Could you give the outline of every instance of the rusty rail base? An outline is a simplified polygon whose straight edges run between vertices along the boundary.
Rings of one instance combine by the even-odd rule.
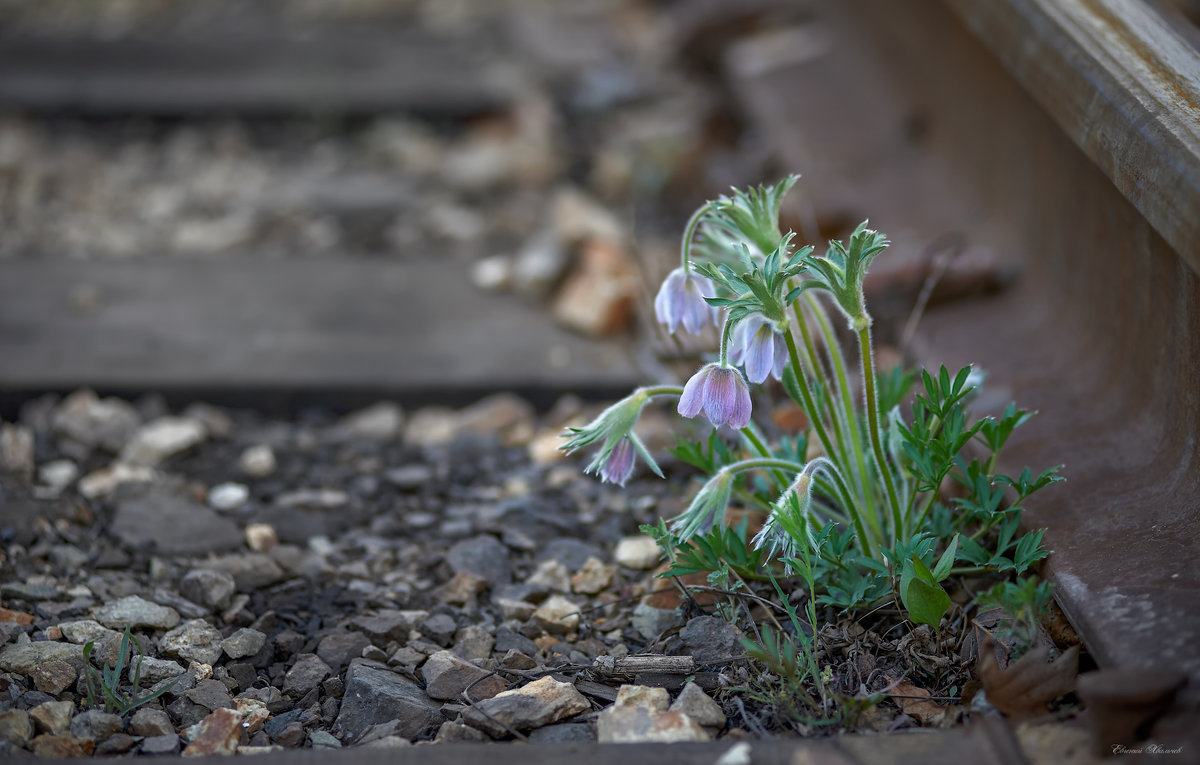
[[[892,236],[895,250],[920,253],[950,232],[1020,270],[1016,285],[1000,296],[939,307],[928,312],[912,349],[925,366],[979,364],[989,373],[987,404],[1000,408],[1010,399],[1041,414],[1015,435],[1000,466],[1007,471],[1064,464],[1067,481],[1035,497],[1027,507],[1026,525],[1047,528],[1048,574],[1057,584],[1056,595],[1100,667],[1171,667],[1189,674],[1191,684],[1157,733],[1200,749],[1200,640],[1200,383],[1200,282],[1195,263],[1200,244],[1189,231],[1200,218],[1195,127],[1175,132],[1160,102],[1120,96],[1129,67],[1098,59],[1093,39],[1055,25],[1043,0],[997,0],[988,2],[859,0],[853,3],[815,2],[808,35],[832,40],[807,58],[762,71],[730,71],[731,88],[777,150],[786,169],[805,173],[801,185],[817,215],[865,219]],[[1192,81],[1200,74],[1196,55],[1171,44],[1170,55],[1183,57]],[[1075,25],[1093,4],[1112,11],[1113,3],[1069,2]],[[1129,145],[1099,139],[1123,125],[1132,131]],[[1092,111],[1074,109],[1088,97],[1074,88],[1097,88]],[[1080,113],[1105,128],[1087,141]],[[1171,173],[1154,174],[1155,163],[1171,165]],[[1057,97],[1066,101],[1047,110],[1041,105]],[[1123,158],[1147,164],[1126,168]]]
[[[518,743],[421,745],[386,749],[350,748],[343,750],[288,750],[256,754],[253,761],[262,765],[327,765],[332,759],[339,765],[458,765],[485,757],[497,765],[608,765],[680,765],[687,763],[730,765],[963,765],[1021,765],[1027,761],[1017,741],[1003,721],[993,717],[981,719],[970,726],[940,731],[899,732],[874,736],[859,735],[825,739],[779,739],[739,742],[647,744],[527,745]],[[229,763],[228,757],[187,758],[189,763]],[[48,765],[93,762],[92,758],[41,761]]]

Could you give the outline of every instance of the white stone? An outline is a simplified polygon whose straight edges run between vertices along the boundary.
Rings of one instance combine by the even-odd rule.
[[[153,481],[155,477],[155,472],[153,468],[121,462],[115,462],[109,466],[92,472],[80,479],[77,487],[80,494],[86,498],[93,499],[109,495],[120,485],[126,483],[144,483]]]
[[[239,459],[239,467],[242,472],[250,477],[261,478],[271,475],[275,470],[277,466],[275,454],[269,445],[262,444],[248,447],[241,455]]]
[[[496,292],[506,288],[512,283],[514,266],[511,257],[504,255],[494,255],[477,261],[473,266],[471,272],[472,283],[479,289],[489,292]]]
[[[336,433],[342,437],[384,441],[397,439],[401,435],[404,422],[404,411],[394,402],[384,401],[347,415],[335,428]]]
[[[38,479],[40,483],[57,491],[61,491],[67,488],[79,475],[79,469],[75,462],[67,459],[59,459],[43,463],[38,470]]]
[[[201,422],[188,418],[167,416],[158,418],[140,427],[122,450],[122,460],[138,465],[156,466],[169,457],[186,450],[202,442],[207,437],[207,430]]]
[[[634,569],[647,570],[653,568],[658,564],[660,556],[660,548],[653,538],[643,535],[623,538],[618,544],[613,557],[619,565]]]
[[[248,548],[256,552],[267,552],[278,544],[278,534],[271,525],[263,523],[251,523],[245,527],[245,536]]]
[[[553,595],[548,598],[534,611],[533,616],[547,631],[569,632],[577,629],[580,621],[579,606],[561,595]]]
[[[243,507],[249,498],[249,488],[243,484],[232,482],[227,482],[215,486],[210,489],[208,495],[208,502],[210,506],[219,511],[231,511]]]

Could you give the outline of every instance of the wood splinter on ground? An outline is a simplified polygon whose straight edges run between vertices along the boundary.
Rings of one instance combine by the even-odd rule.
[[[687,675],[696,672],[696,663],[693,656],[667,656],[645,655],[628,656],[621,658],[604,655],[596,658],[593,663],[593,669],[604,675],[631,675],[647,673],[654,673]]]

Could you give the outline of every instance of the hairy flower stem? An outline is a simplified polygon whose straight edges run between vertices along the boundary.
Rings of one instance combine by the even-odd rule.
[[[829,471],[835,476],[835,483],[841,491],[839,499],[849,515],[853,520],[857,535],[862,542],[865,554],[874,558],[875,538],[882,544],[882,530],[877,519],[870,513],[866,513],[868,524],[875,535],[869,535],[863,521],[863,513],[840,472]],[[784,335],[793,369],[796,373],[804,406],[819,440],[827,454],[837,454],[831,443],[822,421],[817,412],[807,380],[802,376],[805,368],[801,365],[797,347],[791,333],[787,331]]]
[[[845,360],[827,313],[819,301],[817,295],[810,292],[806,296],[812,313],[815,318],[837,379],[837,386],[849,431],[850,447],[855,459],[854,467],[860,479],[864,507],[875,507],[875,486],[870,480],[866,462],[866,454],[851,392]]]
[[[863,379],[867,411],[868,429],[872,450],[878,469],[884,480],[888,501],[892,516],[894,538],[898,540],[903,530],[901,511],[894,481],[890,467],[886,460],[882,445],[874,364],[869,320],[863,315],[857,332],[860,348]]]
[[[692,241],[697,227],[704,216],[714,208],[711,202],[703,205],[695,211],[686,224],[685,230],[681,244],[681,264],[684,274],[690,274],[690,250]]]
[[[868,524],[874,533],[877,541],[882,541],[882,529],[876,513],[868,509],[875,507],[875,491],[867,468],[865,455],[840,344],[824,311],[815,294],[807,293],[808,311],[803,313],[798,299],[793,308],[802,316],[813,316],[821,332],[822,340],[825,345],[827,360],[837,379],[836,389],[828,402],[832,418],[837,422],[842,450],[842,461],[850,471],[857,493],[856,514],[867,513]],[[809,354],[816,359],[815,346],[807,329],[807,321],[802,321],[801,328]],[[841,407],[836,406],[840,400]]]
[[[804,368],[801,363],[795,341],[790,332],[785,332],[784,337],[788,350],[790,362],[798,380],[804,407],[810,419],[811,423],[826,454],[837,454],[817,410],[810,390],[804,377]]]
[[[770,457],[771,452],[755,429],[752,422],[746,427],[741,429],[742,435],[762,457]],[[780,470],[774,470],[773,473],[780,487],[786,487],[788,484],[787,476]]]
[[[790,460],[775,458],[752,458],[728,464],[721,468],[719,472],[733,473],[760,468],[772,469],[779,468],[799,473],[803,470],[805,466]]]
[[[664,395],[669,395],[680,396],[683,392],[683,386],[662,385],[660,386],[651,386],[640,388],[637,392],[647,395],[647,398]]]

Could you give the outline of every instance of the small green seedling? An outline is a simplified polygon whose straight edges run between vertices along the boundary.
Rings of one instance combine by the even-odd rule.
[[[175,679],[144,696],[138,696],[141,678],[141,659],[144,655],[139,641],[131,632],[127,626],[122,637],[116,666],[95,667],[91,660],[91,653],[94,647],[94,640],[85,644],[83,651],[88,707],[96,710],[102,702],[104,710],[122,717],[140,706],[161,696],[177,683]],[[128,663],[132,663],[131,648],[136,648],[137,663],[134,667],[131,687],[128,693],[122,690],[121,679]]]

